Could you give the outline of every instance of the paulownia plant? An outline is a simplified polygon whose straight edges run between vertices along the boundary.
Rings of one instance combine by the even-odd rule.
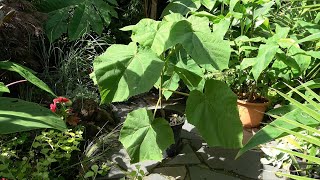
[[[60,117],[53,113],[48,109],[41,106],[35,103],[24,101],[20,99],[15,98],[1,97],[2,93],[9,93],[10,91],[8,87],[16,83],[16,82],[6,85],[0,81],[0,134],[7,134],[17,132],[25,131],[42,128],[52,128],[57,129],[62,131],[66,129],[66,124]],[[31,70],[21,65],[8,61],[0,61],[0,69],[16,72],[27,80],[41,89],[49,93],[54,96],[56,96],[48,86],[42,81],[33,74]]]
[[[127,45],[116,44],[109,47],[106,52],[96,58],[94,62],[94,68],[93,79],[98,85],[101,97],[101,103],[121,102],[131,97],[148,91],[153,87],[159,88],[159,96],[158,105],[162,100],[163,96],[168,99],[174,93],[179,93],[188,96],[186,107],[186,114],[188,121],[196,127],[209,146],[221,146],[229,148],[238,148],[242,146],[242,128],[236,104],[237,98],[225,83],[215,80],[205,80],[203,66],[223,70],[228,68],[231,49],[228,41],[223,40],[223,36],[213,33],[209,25],[209,20],[205,17],[190,16],[186,18],[178,14],[171,14],[164,17],[162,21],[157,21],[150,19],[143,19],[135,25],[124,27],[123,31],[132,31],[132,42]],[[156,118],[155,114],[144,108],[129,113],[121,131],[120,140],[129,153],[132,162],[148,160],[162,160],[162,151],[173,143],[173,134],[168,122],[162,118]],[[176,92],[180,79],[190,89],[190,94]]]

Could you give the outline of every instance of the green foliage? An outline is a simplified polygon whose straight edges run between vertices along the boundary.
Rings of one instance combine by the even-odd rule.
[[[37,104],[29,102],[14,98],[10,98],[0,97],[1,102],[0,107],[0,134],[7,134],[17,132],[25,131],[42,128],[52,128],[57,129],[62,131],[66,130],[66,125],[64,121],[59,117],[51,112],[49,109],[42,107]],[[48,86],[34,75],[31,70],[21,65],[7,61],[0,61],[0,69],[3,69],[16,72],[22,76],[27,80],[38,87],[46,91],[55,96],[55,95]],[[0,85],[1,90],[0,92],[8,92],[9,90],[2,82]]]
[[[60,37],[64,33],[68,32],[68,36],[71,40],[75,40],[79,38],[90,30],[90,27],[95,33],[101,34],[104,27],[109,25],[112,17],[118,17],[117,13],[113,7],[117,5],[117,1],[91,0],[54,0],[56,1],[48,0],[42,0],[36,3],[37,7],[42,11],[48,13],[49,16],[46,25],[46,33],[51,41],[54,41]]]
[[[237,148],[242,146],[242,129],[241,122],[239,118],[239,113],[236,106],[233,105],[237,103],[237,98],[235,94],[230,90],[226,84],[220,81],[212,80],[208,80],[205,85],[203,93],[196,90],[191,92],[187,102],[187,107],[186,112],[187,118],[190,123],[195,125],[204,139],[205,139],[209,146],[221,146],[229,148]],[[223,136],[225,138],[218,138]]]
[[[262,129],[239,151],[238,156],[242,154],[246,151],[258,145],[263,144],[273,139],[277,139],[282,137],[286,135],[292,135],[304,142],[308,144],[307,148],[311,146],[316,148],[315,152],[320,149],[320,141],[319,136],[320,132],[318,128],[320,124],[320,115],[319,117],[320,103],[319,105],[320,96],[314,92],[309,88],[307,86],[303,85],[311,96],[311,98],[306,96],[297,90],[289,86],[295,92],[301,96],[306,101],[305,105],[299,102],[285,94],[279,91],[276,91],[284,98],[294,105],[294,110],[287,113],[282,116],[271,114],[272,118],[273,117],[277,119]],[[302,149],[302,148],[297,151],[292,151],[287,149],[279,148],[275,148],[284,153],[300,158],[304,161],[310,165],[305,169],[301,169],[297,164],[295,167],[300,175],[302,175],[304,170],[306,172],[306,176],[312,177],[312,173],[319,173],[316,168],[313,172],[314,166],[318,167],[320,164],[320,157],[312,153],[312,151],[308,151],[308,149]]]
[[[187,18],[175,13],[165,16],[161,22],[145,18],[135,25],[124,27],[124,31],[132,31],[132,42],[128,45],[112,45],[100,56],[95,59],[93,80],[97,82],[103,103],[124,101],[133,96],[148,91],[154,86],[159,88],[160,97],[164,96],[168,99],[179,86],[180,79],[191,91],[187,106],[187,112],[188,120],[197,127],[201,134],[211,146],[222,146],[234,148],[241,147],[242,137],[242,131],[236,104],[236,97],[224,83],[207,82],[205,94],[201,93],[205,83],[203,65],[207,68],[223,70],[228,68],[231,50],[229,41],[223,40],[222,31],[216,34],[212,31],[208,18],[204,17],[191,16]],[[139,109],[129,114],[121,131],[120,140],[129,153],[132,163],[146,160],[162,160],[162,152],[173,142],[172,131],[164,119],[157,119],[144,109]],[[226,117],[220,113],[222,107],[226,107],[230,112]],[[211,101],[197,102],[205,98]],[[220,107],[211,105],[218,103]],[[212,117],[218,118],[212,122]],[[210,123],[210,128],[204,127]],[[222,92],[229,92],[222,96]],[[232,124],[231,128],[225,125]]]
[[[28,132],[19,134],[4,136],[0,136],[0,176],[9,179],[52,179],[61,175],[52,168],[54,164],[62,167],[70,164],[72,154],[76,151],[79,151],[78,147],[82,139],[82,130],[70,130],[63,132],[59,132],[52,130],[44,131],[34,137],[33,133],[38,132],[28,133]],[[29,138],[33,136],[34,138]]]
[[[53,113],[48,109],[40,106],[37,104],[33,103],[14,98],[10,98],[0,97],[1,104],[0,105],[0,134],[7,134],[17,132],[25,131],[42,128],[52,128],[57,129],[62,131],[66,130],[66,125],[64,121],[58,116]]]
[[[128,114],[128,115],[121,131],[120,138],[120,142],[123,144],[131,158],[131,162],[134,163],[141,161],[150,160],[154,160],[161,161],[163,157],[162,152],[172,144],[174,143],[173,133],[168,122],[165,119],[159,118],[154,119],[152,112],[145,109],[138,109]]]
[[[0,69],[2,69],[15,72],[22,76],[23,77],[27,80],[41,89],[49,93],[54,96],[56,96],[52,91],[45,83],[35,76],[33,71],[21,65],[8,61],[0,61]]]
[[[109,47],[105,53],[95,59],[94,66],[95,71],[95,75],[99,88],[101,96],[101,103],[124,101],[130,97],[150,90],[159,77],[164,63],[158,58],[154,52],[147,48],[139,48],[135,43],[131,43],[128,45],[113,45]]]

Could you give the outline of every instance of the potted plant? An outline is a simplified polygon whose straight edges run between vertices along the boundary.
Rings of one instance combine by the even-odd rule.
[[[276,118],[273,122],[266,126],[255,134],[249,141],[239,152],[237,156],[238,157],[247,151],[257,146],[264,145],[264,147],[272,148],[274,150],[279,151],[287,156],[289,156],[292,163],[291,174],[275,172],[277,175],[299,180],[299,176],[305,176],[305,179],[315,178],[319,178],[319,172],[320,158],[318,154],[320,145],[320,141],[318,137],[320,133],[319,128],[320,123],[319,108],[319,103],[320,97],[316,92],[311,90],[306,84],[302,84],[302,88],[310,95],[308,96],[305,95],[296,88],[288,87],[300,97],[302,97],[304,102],[297,101],[298,98],[293,98],[281,92],[276,90],[276,92],[290,102],[291,105],[281,107],[273,110],[268,113],[271,117]],[[295,148],[289,148],[285,146],[268,147],[267,143],[273,140],[278,140],[281,138],[291,138],[290,143],[293,143]]]
[[[96,58],[94,62],[94,70],[92,77],[99,87],[101,98],[101,103],[107,103],[124,101],[131,97],[148,91],[153,87],[157,87],[159,91],[158,107],[162,109],[163,98],[168,99],[174,92],[187,97],[186,108],[186,116],[189,123],[195,125],[201,135],[207,142],[209,146],[221,146],[229,148],[237,148],[242,146],[242,129],[236,104],[238,98],[229,88],[227,84],[217,80],[205,80],[201,66],[209,65],[218,69],[227,69],[231,50],[229,43],[220,36],[212,32],[208,18],[194,16],[184,17],[179,14],[171,14],[164,17],[162,21],[157,21],[149,19],[143,19],[135,25],[124,27],[123,31],[132,31],[132,42],[127,45],[116,44],[109,47],[106,52]],[[141,108],[131,112],[127,116],[120,133],[120,140],[130,156],[132,163],[147,160],[161,160],[163,151],[174,143],[174,136],[171,128],[167,120],[155,116],[158,108],[153,112],[145,108]],[[175,90],[179,87],[179,81],[187,86],[190,92],[179,92]]]

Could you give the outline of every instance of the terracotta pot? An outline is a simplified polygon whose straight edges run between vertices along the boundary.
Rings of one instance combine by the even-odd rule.
[[[240,119],[244,127],[249,128],[258,127],[260,124],[262,120],[267,107],[269,104],[269,102],[263,103],[252,103],[241,100],[239,100],[237,101],[240,117]]]

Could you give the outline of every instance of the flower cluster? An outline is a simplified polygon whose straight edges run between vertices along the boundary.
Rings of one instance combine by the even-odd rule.
[[[63,97],[60,97],[53,99],[53,103],[51,104],[50,105],[50,109],[52,112],[56,112],[57,108],[57,103],[64,104],[68,105],[72,103],[71,102],[70,99]]]

